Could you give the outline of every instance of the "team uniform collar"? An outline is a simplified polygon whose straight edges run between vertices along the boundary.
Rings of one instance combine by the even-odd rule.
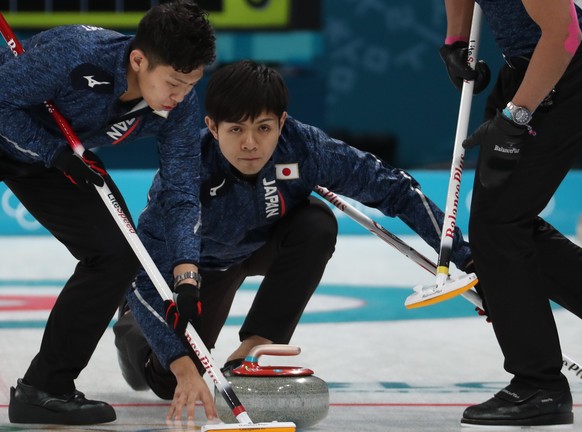
[[[132,37],[126,41],[126,45],[124,49],[118,52],[115,64],[114,79],[114,87],[113,94],[118,100],[128,89],[127,75],[129,62],[129,54],[131,49],[131,45],[134,38]]]

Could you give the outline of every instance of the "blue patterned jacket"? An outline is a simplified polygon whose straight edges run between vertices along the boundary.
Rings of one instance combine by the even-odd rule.
[[[198,227],[183,225],[183,241],[195,235],[201,238],[199,268],[216,270],[227,268],[246,259],[266,242],[272,226],[308,198],[316,185],[324,186],[334,192],[354,199],[391,217],[399,217],[435,249],[439,250],[443,213],[428,197],[423,200],[417,183],[407,174],[384,163],[371,154],[362,152],[340,141],[331,138],[319,129],[302,123],[289,117],[284,126],[276,149],[271,159],[252,182],[238,178],[220,151],[218,144],[207,130],[202,131],[202,163],[201,182],[202,224]],[[175,359],[187,353],[174,333],[165,325],[163,317],[163,301],[142,269],[128,298],[130,307],[158,358],[166,367]],[[148,205],[139,218],[138,234],[169,285],[172,275],[172,264],[166,252],[171,243],[161,223],[165,216],[163,200],[162,175],[156,174],[150,191]],[[469,248],[458,228],[454,237],[452,261],[462,269],[470,258]],[[197,179],[191,179],[194,187]]]
[[[505,56],[510,57],[524,56],[530,58],[538,42],[541,35],[541,31],[539,27],[528,14],[523,4],[522,0],[476,0],[480,5],[483,11],[484,16],[498,45]],[[582,28],[582,10],[576,4],[575,8]]]
[[[56,155],[68,145],[43,105],[43,101],[51,100],[68,121],[86,149],[109,145],[114,145],[147,137],[157,137],[160,162],[160,178],[161,200],[165,209],[165,217],[161,220],[173,247],[169,252],[171,262],[198,262],[198,236],[182,237],[182,227],[198,224],[200,215],[199,208],[198,183],[200,156],[200,111],[197,97],[194,90],[165,118],[147,109],[133,115],[123,116],[128,110],[128,106],[119,102],[119,98],[127,89],[127,61],[132,37],[97,27],[77,25],[57,27],[37,34],[22,42],[25,52],[16,58],[7,47],[0,50],[0,154],[7,158],[26,163],[41,163],[49,167]]]

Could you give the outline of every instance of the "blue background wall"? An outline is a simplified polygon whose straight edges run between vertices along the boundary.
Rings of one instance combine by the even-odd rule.
[[[570,173],[542,214],[542,216],[565,234],[574,235],[577,221],[582,213],[582,171]],[[48,234],[28,213],[5,186],[0,182],[0,235],[43,235]],[[135,220],[145,205],[148,190],[154,171],[150,170],[112,170],[111,174],[123,195]],[[410,172],[420,183],[425,194],[444,209],[450,173],[443,171],[432,171],[420,170]],[[471,192],[474,172],[467,169],[463,174],[460,203],[456,222],[466,234]],[[388,218],[376,210],[367,208],[348,199],[350,203],[395,234],[414,234],[411,230],[398,219]],[[366,234],[367,232],[343,213],[334,209],[339,222],[341,234]]]
[[[266,62],[279,68],[289,86],[291,98],[289,112],[296,118],[322,128],[332,135],[347,140],[354,146],[373,151],[394,165],[406,168],[449,168],[451,158],[460,98],[460,94],[450,83],[438,51],[444,39],[446,21],[443,0],[322,0],[321,29],[289,31],[217,31],[217,63],[208,69],[204,78],[196,87],[202,101],[208,79],[217,65],[247,58]],[[101,150],[110,168],[156,168],[155,143],[141,143],[138,152],[132,147]],[[480,57],[486,60],[494,74],[503,62],[493,42],[488,27],[483,25]],[[486,96],[477,94],[473,100],[470,131],[480,123]],[[468,154],[466,160],[469,167],[477,155]],[[26,31],[18,35],[24,38],[32,32]]]
[[[202,102],[208,78],[219,64],[250,58],[277,66],[285,78],[291,94],[289,111],[294,117],[317,126],[357,147],[373,144],[373,151],[394,165],[413,170],[428,195],[444,207],[459,104],[460,94],[450,83],[438,52],[444,38],[446,20],[443,0],[322,0],[322,29],[291,31],[217,31],[218,63],[207,70],[205,77],[196,87]],[[158,166],[155,142],[145,140],[114,148],[100,149],[99,153],[120,184],[135,216],[143,207],[152,171]],[[549,219],[567,234],[573,234],[576,219],[582,211],[582,173],[574,172],[569,175],[548,210]],[[1,184],[2,209],[0,213],[0,234],[33,234],[43,232]],[[486,60],[494,75],[503,62],[485,22],[482,31],[479,57]],[[486,96],[477,94],[473,99],[470,132],[480,123]],[[407,232],[399,223],[370,213],[397,233]],[[464,199],[469,200],[472,172],[466,169],[463,181]],[[364,232],[356,226],[338,214],[344,232]],[[477,151],[466,154],[466,168],[472,168]],[[457,222],[465,229],[467,217],[465,206]],[[18,36],[25,39],[31,31],[21,31]],[[422,171],[436,168],[443,171]]]
[[[450,166],[460,98],[460,94],[450,83],[438,51],[444,40],[446,24],[444,0],[325,0],[324,5],[324,33],[326,52],[322,60],[322,69],[326,76],[326,127],[332,130],[349,129],[350,132],[362,135],[395,135],[397,142],[395,164],[404,167]],[[483,25],[479,57],[485,59],[494,73],[501,64],[501,57],[494,45],[488,27]],[[470,131],[479,124],[486,96],[474,96]],[[475,156],[468,155],[469,161]]]

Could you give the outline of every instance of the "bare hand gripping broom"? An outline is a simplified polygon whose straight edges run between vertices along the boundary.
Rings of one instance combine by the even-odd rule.
[[[209,352],[192,325],[188,323],[185,336],[192,348],[223,397],[239,423],[231,425],[226,424],[208,425],[202,427],[203,431],[219,430],[224,431],[239,431],[248,430],[270,432],[296,432],[296,425],[291,422],[273,422],[253,423],[242,404],[235,394],[230,384],[216,365]],[[139,238],[129,220],[119,205],[117,200],[105,182],[104,186],[94,186],[111,214],[162,298],[166,300],[172,300],[172,292]],[[81,157],[85,149],[67,121],[50,101],[45,101],[45,105],[75,153]],[[1,12],[0,14],[0,32],[15,56],[23,54],[24,50]]]

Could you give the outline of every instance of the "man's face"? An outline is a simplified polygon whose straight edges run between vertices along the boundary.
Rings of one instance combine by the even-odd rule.
[[[248,119],[242,122],[222,122],[218,125],[207,116],[205,120],[209,129],[219,144],[220,150],[229,163],[244,175],[255,175],[266,165],[276,148],[287,114],[283,113],[280,119],[274,114],[263,112],[254,120]]]
[[[146,57],[137,55],[131,59],[131,66],[134,73],[136,90],[149,106],[154,110],[162,110],[169,111],[177,106],[193,88],[196,83],[202,78],[204,70],[203,65],[187,74],[174,70],[171,66],[163,65],[159,65],[150,69],[148,61]]]

